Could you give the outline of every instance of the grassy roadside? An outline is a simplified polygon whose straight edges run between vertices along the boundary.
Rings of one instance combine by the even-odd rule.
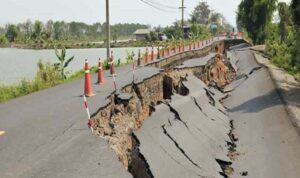
[[[75,72],[69,76],[66,80],[62,80],[58,72],[59,71],[56,71],[51,63],[42,63],[40,60],[38,63],[38,71],[34,80],[28,80],[24,79],[18,84],[9,86],[0,84],[0,103],[8,101],[12,99],[32,93],[38,91],[56,86],[60,84],[67,83],[78,79],[83,78],[85,73],[83,69]],[[95,74],[97,71],[97,67],[93,65],[90,69],[91,74]],[[103,67],[104,71],[109,69],[107,62],[105,62]],[[117,64],[116,67],[119,67],[124,65],[127,63],[122,63],[124,64]]]

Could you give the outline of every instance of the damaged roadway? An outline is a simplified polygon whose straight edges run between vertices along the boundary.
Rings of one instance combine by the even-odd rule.
[[[236,149],[239,155],[233,163],[234,174],[231,177],[237,178],[243,175],[253,178],[298,178],[300,174],[300,139],[299,134],[293,125],[288,115],[284,105],[280,98],[276,88],[266,68],[260,68],[248,47],[243,45],[235,47],[231,52],[234,56],[238,56],[239,60],[236,65],[238,69],[238,75],[248,74],[248,78],[237,86],[233,87],[234,89],[224,103],[228,109],[229,117],[233,119],[234,133],[238,138],[236,145]]]
[[[83,80],[79,80],[13,100],[9,102],[0,104],[0,127],[7,133],[0,137],[0,177],[104,177],[108,178],[133,177],[119,161],[117,156],[104,139],[99,138],[91,134],[86,125],[86,115],[81,96]],[[228,151],[228,144],[231,140],[228,135],[231,131],[230,118],[225,114],[225,110],[219,100],[226,96],[217,90],[206,87],[202,81],[192,75],[188,75],[183,85],[188,91],[187,95],[174,94],[169,102],[165,102],[157,105],[149,118],[145,120],[141,129],[134,131],[133,138],[137,143],[141,158],[145,161],[149,177],[223,177],[224,171],[224,164],[229,164]],[[112,94],[113,82],[111,77],[105,72],[106,85],[100,87],[94,84],[95,96],[88,99],[91,113],[95,113],[112,102],[108,97]],[[131,85],[132,75],[131,66],[126,66],[118,69],[117,85],[118,89]],[[161,73],[160,69],[148,67],[141,67],[136,72],[136,84],[140,83]],[[119,91],[117,92],[119,100],[131,100],[133,96]],[[200,57],[197,61],[186,61],[184,65],[199,66]],[[206,65],[202,60],[200,65]],[[95,75],[92,81],[96,81]]]
[[[193,76],[188,76],[184,84],[190,93],[186,96],[175,94],[173,95],[170,103],[162,104],[157,106],[154,113],[144,123],[140,130],[133,132],[140,144],[139,147],[140,151],[144,156],[154,177],[160,178],[167,177],[224,177],[220,174],[222,171],[221,167],[216,160],[221,160],[227,162],[231,162],[227,156],[228,150],[227,142],[231,142],[228,134],[231,128],[229,122],[229,118],[216,107],[210,104],[210,96],[209,98],[204,82]],[[215,102],[218,103],[217,99]]]

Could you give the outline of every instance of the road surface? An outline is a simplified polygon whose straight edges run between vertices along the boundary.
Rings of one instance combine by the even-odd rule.
[[[82,95],[83,91],[83,80],[78,80],[72,82],[38,92],[0,104],[0,145],[0,177],[6,178],[27,177],[99,177],[111,178],[130,177],[132,176],[125,170],[114,152],[108,145],[105,140],[93,135],[87,127],[87,115],[84,107]],[[106,84],[103,86],[93,85],[96,96],[87,99],[91,113],[95,113],[101,107],[105,105],[109,101],[105,99],[113,90],[113,80],[106,71],[105,76]],[[119,76],[117,77],[117,87],[120,88],[131,83],[132,76],[131,67],[133,66],[129,65],[116,69]],[[159,69],[147,67],[136,70],[137,82],[140,82],[147,78],[159,73]],[[96,82],[96,76],[93,76],[92,82]]]
[[[234,173],[233,177],[241,177],[242,172],[251,178],[299,178],[300,174],[300,138],[296,128],[294,128],[268,72],[264,67],[255,71],[241,84],[232,92],[224,104],[228,108],[229,116],[233,121],[235,130],[234,131],[239,139],[237,142],[237,150],[240,155],[233,163]],[[237,64],[239,74],[245,73],[248,74],[254,68],[258,66],[250,50],[246,48],[239,48],[234,51],[240,60]]]

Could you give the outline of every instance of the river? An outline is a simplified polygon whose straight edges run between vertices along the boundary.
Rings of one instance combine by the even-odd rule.
[[[33,80],[35,76],[37,71],[37,63],[39,59],[45,62],[49,61],[50,63],[54,63],[59,61],[55,55],[55,51],[51,49],[43,50],[13,49],[15,48],[0,48],[0,84],[9,85],[20,83],[19,82],[23,79]],[[97,65],[99,57],[103,59],[106,58],[106,48],[98,48],[96,49],[67,49],[67,57],[75,56],[74,60],[71,62],[67,68],[67,71],[73,72],[84,68],[84,60],[88,58],[90,65]],[[126,51],[135,53],[137,58],[137,53],[139,48],[111,48],[114,53],[114,58],[116,62],[119,58],[124,63],[127,54]]]

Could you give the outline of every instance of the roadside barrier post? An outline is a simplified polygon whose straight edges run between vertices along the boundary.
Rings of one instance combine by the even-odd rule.
[[[149,58],[148,47],[146,47],[145,59],[145,63],[148,64],[149,60]]]
[[[84,91],[84,95],[88,97],[90,97],[95,95],[92,90],[92,86],[91,82],[90,73],[88,62],[87,58],[85,61],[85,80]]]
[[[154,61],[154,46],[152,44],[151,57],[151,61]]]
[[[174,55],[175,53],[176,55],[177,51],[176,47],[177,49],[176,45],[176,43],[173,48]]]
[[[157,59],[160,59],[160,47],[158,45],[157,50]]]
[[[83,95],[84,101],[84,103],[86,110],[88,118],[88,124],[87,124],[89,128],[90,128],[92,133],[93,133],[93,129],[91,119],[89,110],[86,97],[87,96]]]
[[[98,70],[98,82],[97,82],[99,85],[103,85],[105,83],[104,78],[103,71],[103,67],[101,59],[99,57]]]
[[[116,91],[117,90],[116,79],[114,75],[112,76],[113,78],[113,82],[114,90]]]
[[[138,55],[138,60],[137,65],[140,66],[141,64],[141,53],[139,48]]]
[[[133,76],[133,84],[135,80],[135,70],[136,66],[135,65],[135,61],[133,57],[132,61],[133,73],[132,72]]]

